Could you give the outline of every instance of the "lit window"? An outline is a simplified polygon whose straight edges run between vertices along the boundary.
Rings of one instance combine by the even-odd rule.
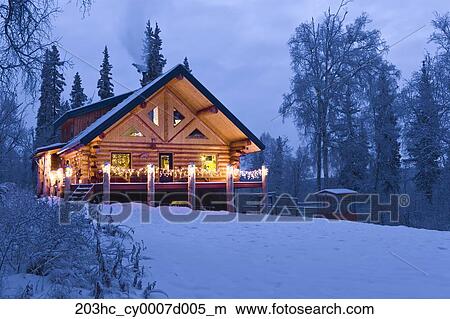
[[[124,136],[137,137],[144,137],[143,133],[137,130],[136,128],[132,127],[133,128],[129,128],[124,134]]]
[[[177,110],[174,107],[173,114],[173,125],[174,127],[178,125],[185,117]]]
[[[216,171],[217,169],[217,159],[216,155],[202,155],[201,158],[202,164],[202,168],[208,171]]]
[[[151,110],[148,114],[148,115],[150,119],[155,125],[159,126],[159,122],[158,115],[159,112],[158,107],[155,107],[155,108]]]
[[[115,167],[126,168],[131,168],[131,154],[129,153],[111,153],[111,166]]]
[[[166,170],[170,170],[170,156],[168,155],[160,155],[160,163],[161,169]]]
[[[192,139],[207,139],[207,138],[200,130],[196,129],[192,131],[187,137],[187,138]]]

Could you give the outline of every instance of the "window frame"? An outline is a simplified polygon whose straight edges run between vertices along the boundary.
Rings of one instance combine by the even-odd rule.
[[[218,168],[218,159],[219,155],[216,153],[204,153],[206,154],[201,154],[201,168],[207,171],[212,172],[217,172]],[[209,155],[210,156],[214,157],[214,159],[215,169],[213,170],[207,169],[204,167],[206,159]]]
[[[130,163],[128,169],[131,169],[132,167],[132,154],[131,152],[127,152],[113,151],[115,152],[111,152],[110,157],[110,162],[112,167],[113,165],[113,155],[120,154],[125,154],[129,155]]]

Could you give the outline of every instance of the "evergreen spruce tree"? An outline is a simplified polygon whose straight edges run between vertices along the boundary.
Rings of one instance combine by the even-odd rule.
[[[395,80],[384,67],[376,82],[376,86],[375,95],[373,100],[374,120],[375,172],[375,190],[381,194],[387,195],[399,192],[400,170],[400,145],[399,141],[400,131],[397,123],[398,120],[394,110],[394,101],[396,97],[396,92],[397,86]]]
[[[299,197],[299,195],[307,195],[302,192],[306,189],[305,185],[305,181],[308,176],[310,172],[310,161],[307,149],[299,146],[296,151],[295,156],[292,161],[292,163],[289,175],[290,177],[290,182],[292,185],[291,189],[292,189],[291,195],[295,197]]]
[[[146,26],[145,33],[144,31],[143,50],[143,55],[144,65],[145,69],[141,71],[143,71],[143,78],[141,82],[142,86],[144,86],[146,82],[147,83],[150,82],[150,73],[149,75],[150,66],[152,63],[152,54],[154,39],[154,34],[153,29],[151,25],[150,20],[148,20]]]
[[[362,122],[357,116],[360,111],[352,95],[349,86],[344,96],[343,105],[339,110],[340,116],[336,125],[336,132],[337,138],[336,143],[339,166],[338,171],[338,181],[341,186],[358,190],[363,189],[367,181],[367,173],[369,161],[368,140],[366,130]]]
[[[60,59],[59,53],[57,48],[54,44],[51,49],[47,49],[44,56],[44,61],[41,73],[40,104],[38,111],[35,141],[35,147],[43,146],[56,142],[58,137],[55,134],[53,127],[53,123],[57,117],[61,115],[61,94],[65,85],[64,78],[61,70],[63,63]]]
[[[70,94],[70,105],[72,109],[80,107],[84,105],[87,100],[87,96],[84,94],[84,90],[82,86],[82,83],[81,78],[78,72],[77,71],[74,77],[74,80]]]
[[[161,31],[158,25],[158,23],[157,22],[155,27],[154,34],[154,42],[152,48],[152,64],[151,64],[149,69],[151,72],[151,78],[152,80],[157,77],[161,75],[163,73],[163,69],[167,62],[162,53],[161,54],[162,48],[162,40],[160,36]]]
[[[407,150],[416,169],[416,173],[414,177],[414,181],[417,189],[425,194],[426,198],[431,202],[432,200],[433,188],[438,179],[440,173],[439,160],[442,154],[440,142],[441,129],[439,116],[440,116],[439,108],[433,96],[433,86],[430,72],[431,66],[431,62],[428,56],[423,63],[419,78],[417,82],[417,95],[412,106],[412,114],[407,135]]]
[[[192,73],[192,69],[191,69],[189,64],[188,59],[186,56],[183,61],[183,64],[186,69],[191,73]]]
[[[114,86],[112,82],[111,72],[112,66],[109,61],[109,55],[108,50],[106,45],[103,54],[103,59],[102,63],[100,67],[100,77],[97,83],[98,95],[102,100],[110,97],[114,96],[113,90]]]
[[[166,64],[166,60],[161,52],[162,50],[162,40],[160,36],[161,31],[157,23],[154,30],[151,25],[150,21],[148,21],[146,27],[144,35],[144,46],[143,50],[144,68],[139,71],[143,73],[143,77],[141,81],[141,85],[144,86],[162,74],[163,69]]]
[[[279,194],[283,193],[286,189],[286,185],[284,183],[285,173],[284,169],[288,168],[287,162],[288,156],[287,144],[287,140],[279,136],[275,141],[271,155],[269,166],[270,167],[269,172],[268,181],[270,190]]]
[[[71,108],[69,100],[66,100],[61,103],[61,108],[60,113],[61,115],[70,110]]]

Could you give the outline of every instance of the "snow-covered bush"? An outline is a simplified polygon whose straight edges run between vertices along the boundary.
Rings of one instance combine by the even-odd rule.
[[[0,278],[20,274],[29,278],[42,278],[48,286],[38,288],[30,283],[25,283],[26,286],[18,287],[18,294],[6,297],[49,297],[56,298],[97,297],[126,297],[132,295],[138,297],[143,297],[142,285],[143,269],[140,265],[140,253],[145,247],[140,243],[134,242],[131,229],[127,229],[122,226],[113,224],[112,219],[105,223],[100,223],[88,211],[88,206],[72,206],[63,202],[49,199],[37,199],[32,193],[9,186],[0,188]],[[70,210],[70,223],[60,223],[60,210]],[[4,295],[0,289],[0,297]]]
[[[17,273],[25,273],[40,276],[46,276],[53,283],[60,286],[75,287],[81,287],[89,285],[94,271],[95,255],[95,247],[93,243],[94,234],[92,224],[84,213],[73,213],[71,223],[63,225],[59,223],[59,205],[50,201],[37,200],[32,193],[16,189],[9,189],[0,205],[0,273],[4,274]]]

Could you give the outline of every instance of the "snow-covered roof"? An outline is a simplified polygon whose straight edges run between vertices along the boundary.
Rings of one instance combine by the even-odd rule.
[[[67,145],[58,152],[59,154],[77,146],[79,144],[81,144],[83,139],[87,137],[108,120],[117,116],[124,107],[140,97],[141,97],[140,102],[144,101],[143,93],[149,88],[159,81],[161,78],[175,69],[175,67],[163,74],[158,77],[143,87],[137,90],[120,103],[114,107],[109,111],[100,117],[84,130],[67,143]],[[121,118],[123,116],[119,116],[117,120]]]
[[[357,191],[345,188],[326,188],[328,189],[323,189],[317,192],[315,194],[328,193],[336,195],[352,194],[356,194],[357,192]]]
[[[100,117],[66,144],[57,154],[63,153],[80,145],[86,145],[119,120],[137,106],[145,101],[149,97],[160,89],[176,76],[181,75],[188,79],[192,84],[211,100],[216,107],[254,143],[262,150],[264,148],[264,144],[247,128],[217,99],[204,87],[198,81],[182,64],[178,64],[143,87],[135,91],[130,95],[106,113]]]
[[[48,145],[39,147],[34,150],[33,154],[37,154],[41,152],[57,149],[62,148],[67,143],[53,143]]]
[[[75,117],[91,112],[96,111],[102,109],[106,107],[110,107],[116,105],[121,102],[126,98],[134,92],[132,91],[121,94],[108,98],[86,105],[72,109],[68,110],[55,121],[53,125],[55,129],[64,123],[69,119]]]

